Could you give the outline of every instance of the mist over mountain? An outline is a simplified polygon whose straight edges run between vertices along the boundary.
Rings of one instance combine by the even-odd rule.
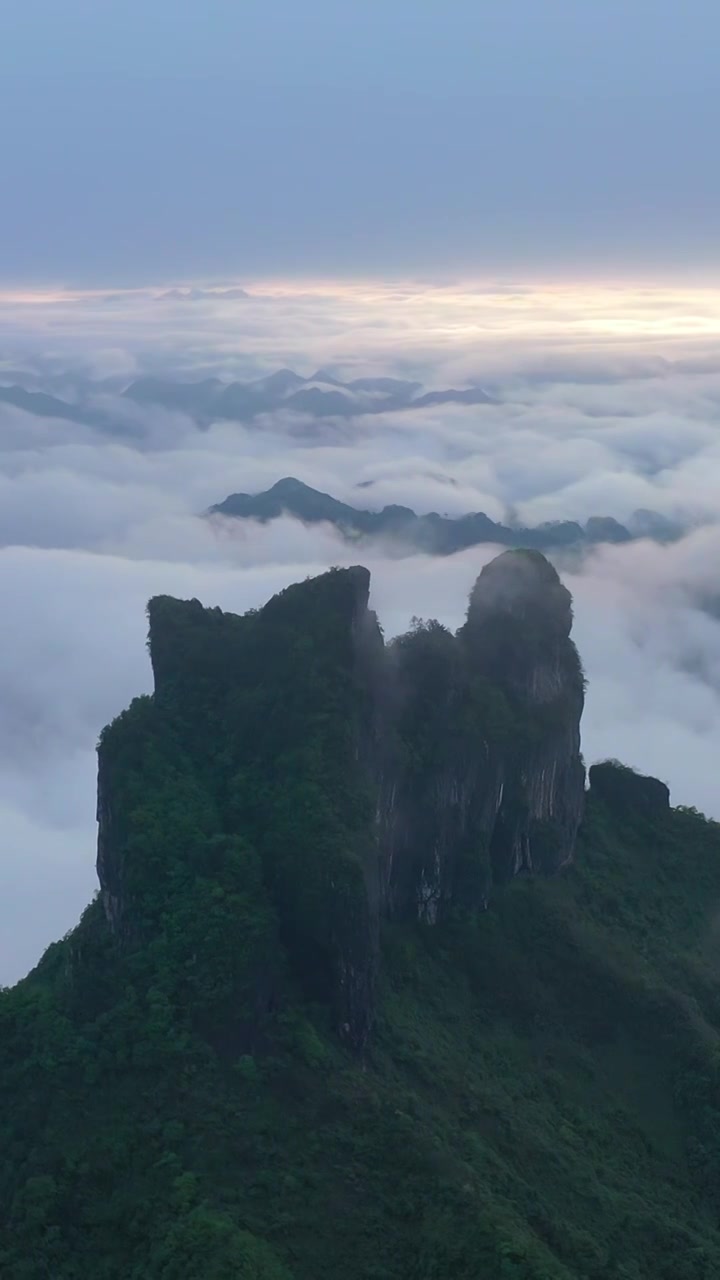
[[[99,419],[96,415],[80,406],[41,391],[28,390],[19,385],[0,386],[0,403],[9,405],[26,413],[43,418],[56,418],[91,425],[99,424]]]
[[[0,334],[0,1280],[719,1280],[720,1266],[720,289],[717,278],[717,5],[650,0],[340,3],[31,0],[3,11]]]
[[[406,632],[413,614],[435,618],[454,632],[461,623],[466,598],[484,563],[512,542],[516,531],[574,524],[587,534],[580,544],[546,550],[574,593],[577,635],[590,679],[583,731],[587,763],[614,755],[668,783],[677,801],[720,815],[714,764],[720,750],[720,653],[717,574],[720,375],[703,292],[655,287],[627,293],[555,286],[551,291],[517,281],[475,286],[318,289],[214,279],[117,290],[0,297],[0,577],[9,620],[0,640],[0,823],[7,834],[0,896],[0,981],[14,981],[28,970],[47,941],[66,933],[92,892],[94,750],[98,727],[115,716],[136,691],[150,690],[143,642],[143,604],[152,595],[195,596],[230,612],[256,608],[291,581],[363,561],[388,638]],[[281,513],[269,518],[200,517],[227,495],[269,493],[281,476],[375,520],[387,506],[406,520],[436,512],[451,539],[463,516],[481,511],[484,538],[511,530],[510,543],[483,541],[450,554],[433,555],[390,534],[349,536],[326,518],[318,523]],[[402,410],[319,416],[284,407],[283,399],[316,374],[323,394],[337,383],[366,399],[398,394],[398,383],[410,402]],[[277,406],[246,421],[202,418],[217,388],[268,383]],[[132,384],[149,378],[199,395],[199,410],[145,403],[122,394]],[[414,403],[433,388],[484,388],[494,403]],[[174,288],[204,290],[201,299],[156,299]],[[687,315],[696,316],[703,335],[687,337]],[[220,296],[221,290],[246,287],[247,298]],[[683,535],[667,542],[667,521]]]
[[[397,505],[387,506],[378,511],[357,508],[316,490],[293,477],[286,477],[264,492],[256,494],[233,494],[209,509],[208,515],[265,522],[288,515],[308,524],[329,523],[350,541],[379,539],[391,543],[395,548],[435,555],[446,555],[487,543],[544,550],[583,549],[598,543],[618,544],[631,541],[635,537],[651,537],[660,542],[672,541],[682,535],[682,527],[654,512],[640,511],[633,513],[626,527],[611,517],[592,516],[582,525],[573,521],[548,522],[534,528],[504,525],[479,512],[452,518],[433,512],[420,516],[409,508]]]
[[[293,584],[243,616],[162,595],[148,605],[153,692],[134,699],[100,736],[97,783],[99,895],[21,984],[1,992],[0,1265],[9,1277],[252,1277],[285,1280],[496,1276],[516,1280],[704,1279],[720,1268],[720,1238],[714,1208],[720,1157],[718,1091],[717,911],[720,906],[720,828],[691,809],[671,807],[668,786],[611,760],[585,770],[579,747],[586,681],[572,637],[572,597],[551,564],[537,551],[507,551],[487,563],[472,586],[465,619],[454,632],[435,620],[418,621],[388,645],[369,602],[370,574],[357,564]]]
[[[352,417],[451,404],[480,405],[493,403],[493,398],[480,387],[442,390],[421,393],[420,383],[387,377],[354,379],[345,383],[321,368],[306,379],[287,368],[248,383],[235,382],[226,384],[212,378],[199,383],[180,383],[151,378],[134,381],[123,394],[139,404],[153,404],[186,411],[201,422],[216,419],[247,421],[278,408],[315,417]]]
[[[148,376],[133,381],[121,391],[125,399],[142,406],[153,406],[186,414],[205,427],[217,420],[248,422],[277,410],[317,418],[347,418],[452,404],[472,406],[494,403],[493,398],[480,387],[422,392],[421,383],[388,377],[351,379],[347,384],[322,369],[309,377],[303,377],[287,368],[248,382],[226,382],[219,378],[188,381]],[[112,428],[112,411],[92,402],[101,389],[86,379],[78,385],[79,399],[72,401],[19,385],[0,385],[0,401],[37,416],[57,418],[100,427]],[[175,290],[159,296],[159,301],[174,302],[239,296],[236,290],[211,292],[193,290],[185,292]]]

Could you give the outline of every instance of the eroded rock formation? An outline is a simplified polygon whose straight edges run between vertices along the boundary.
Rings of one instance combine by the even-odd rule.
[[[283,591],[260,610],[240,617],[163,597],[151,601],[149,645],[155,679],[154,698],[140,699],[103,734],[100,750],[98,872],[108,924],[119,937],[152,930],[162,903],[187,866],[219,865],[239,840],[259,858],[269,907],[306,989],[331,1002],[339,1031],[356,1048],[362,1048],[371,1027],[379,919],[386,913],[437,923],[451,910],[474,911],[484,908],[492,885],[525,871],[551,873],[571,860],[585,794],[579,730],[585,686],[571,633],[571,599],[553,567],[537,552],[506,552],[484,568],[471,594],[466,623],[455,636],[437,623],[421,624],[386,647],[374,614],[368,607],[370,577],[364,567],[336,570]],[[135,788],[142,797],[142,831],[153,830],[152,861],[144,861],[144,842],[135,829]]]

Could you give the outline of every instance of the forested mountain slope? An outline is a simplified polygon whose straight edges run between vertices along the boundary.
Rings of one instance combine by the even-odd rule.
[[[368,603],[369,576],[364,569],[337,570],[291,588],[243,618],[162,597],[148,607],[155,694],[138,700],[102,734],[99,755],[99,894],[71,935],[49,949],[30,978],[0,995],[0,1275],[63,1280],[335,1280],[611,1280],[707,1280],[720,1274],[720,934],[720,828],[691,811],[671,809],[666,787],[613,763],[593,767],[587,793],[578,741],[585,682],[570,634],[570,596],[541,554],[508,552],[483,569],[457,636],[432,622],[387,645]]]

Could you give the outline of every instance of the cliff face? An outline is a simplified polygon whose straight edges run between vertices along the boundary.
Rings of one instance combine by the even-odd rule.
[[[107,920],[114,933],[120,933],[124,898],[122,879],[123,862],[115,830],[109,792],[107,759],[104,752],[100,750],[98,764],[96,820],[98,826],[97,841],[97,873],[101,888],[101,897]]]
[[[241,617],[160,596],[149,603],[149,646],[155,681],[154,698],[137,700],[102,736],[99,757],[97,868],[106,917],[115,934],[129,942],[157,930],[166,897],[183,891],[189,871],[216,876],[226,841],[242,841],[260,860],[266,905],[273,911],[288,966],[312,995],[330,1004],[340,1033],[358,1049],[367,1035],[377,957],[378,869],[369,789],[357,744],[372,733],[372,710],[358,669],[369,668],[382,644],[377,624],[368,608],[369,573],[358,568],[332,572],[279,593],[261,610]]]
[[[450,907],[473,910],[486,904],[489,888],[524,871],[554,872],[572,858],[584,797],[584,769],[580,755],[580,720],[585,696],[580,660],[571,639],[571,599],[551,565],[537,552],[507,552],[484,568],[473,589],[465,625],[455,637],[436,624],[420,627],[391,646],[396,689],[394,723],[401,744],[381,789],[380,823],[389,911],[411,912],[432,923]]]
[[[484,569],[472,593],[466,623],[455,636],[436,623],[421,625],[386,648],[369,602],[369,575],[364,568],[337,570],[283,591],[260,610],[241,618],[162,597],[151,602],[149,644],[155,679],[155,697],[139,700],[104,733],[100,746],[98,800],[98,872],[106,918],[115,934],[125,939],[156,930],[166,895],[181,891],[189,870],[235,866],[217,851],[239,840],[260,860],[265,909],[272,912],[291,972],[311,997],[329,1001],[339,1033],[357,1050],[363,1047],[371,1025],[380,917],[405,916],[435,923],[451,910],[472,911],[485,907],[491,886],[524,871],[552,872],[571,859],[583,803],[584,771],[578,751],[584,680],[570,634],[572,602],[553,569],[538,553],[507,552]],[[271,983],[252,981],[273,1002]]]
[[[522,870],[552,872],[571,860],[583,809],[585,773],[580,756],[580,723],[584,702],[584,680],[579,657],[571,638],[572,600],[553,567],[537,552],[514,552],[499,557],[484,568],[472,592],[464,634],[470,664],[505,694],[519,728],[503,762],[503,793],[492,838],[491,850],[494,878],[508,879]]]

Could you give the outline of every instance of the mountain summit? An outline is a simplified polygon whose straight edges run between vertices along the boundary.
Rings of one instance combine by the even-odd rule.
[[[554,870],[571,859],[583,805],[584,773],[579,754],[579,721],[584,697],[580,662],[570,638],[569,595],[543,556],[508,552],[484,569],[473,592],[467,624],[456,638],[439,627],[419,628],[386,650],[374,615],[368,608],[370,580],[365,568],[340,569],[284,592],[245,620],[162,598],[151,601],[149,642],[156,696],[144,713],[158,732],[168,733],[206,780],[207,802],[217,811],[227,838],[246,838],[251,830],[283,928],[293,941],[298,976],[312,955],[312,981],[323,971],[340,1033],[357,1050],[364,1048],[374,1015],[373,992],[380,918],[395,915],[434,922],[456,909],[484,906],[493,881],[503,881],[524,869]],[[98,873],[108,922],[118,936],[131,935],[145,918],[147,891],[155,901],[159,882],[145,883],[147,861],[139,834],[123,826],[115,760],[128,730],[122,717],[102,738],[100,756]],[[300,794],[317,795],[318,814],[300,840],[287,776]],[[425,743],[429,717],[435,720],[432,744]],[[278,715],[277,698],[294,713]]]
[[[571,635],[572,600],[554,568],[533,549],[504,552],[481,571],[457,634],[430,620],[386,644],[370,602],[370,574],[360,565],[293,585],[244,617],[161,595],[148,604],[154,693],[136,700],[101,734],[98,769],[98,894],[74,931],[49,949],[28,979],[0,995],[0,1215],[0,1273],[12,1280],[117,1280],[337,1280],[501,1277],[505,1280],[703,1280],[720,1273],[716,1194],[720,1176],[719,830],[715,823],[671,806],[666,786],[611,761],[591,767],[587,791],[579,739],[585,680]]]

